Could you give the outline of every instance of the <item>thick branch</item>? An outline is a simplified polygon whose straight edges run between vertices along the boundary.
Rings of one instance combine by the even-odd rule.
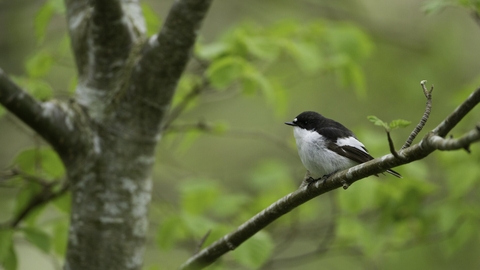
[[[187,64],[201,24],[211,4],[211,0],[179,0],[174,2],[160,33],[151,37],[142,50],[141,55],[130,77],[130,84],[121,94],[116,111],[116,120],[123,125],[119,129],[138,134],[125,134],[129,136],[154,137],[158,135],[161,123],[168,111],[178,81]],[[139,117],[131,118],[132,113]]]
[[[94,0],[89,2],[92,7],[91,20],[87,39],[89,63],[87,78],[89,87],[100,90],[111,90],[111,86],[120,79],[120,71],[128,58],[132,44],[138,40],[146,31],[145,24],[138,1],[105,0],[101,1]]]
[[[70,36],[79,76],[79,81],[76,91],[77,102],[89,110],[91,118],[102,118],[113,95],[113,92],[118,91],[125,78],[124,70],[128,66],[127,63],[133,47],[142,38],[146,31],[145,23],[140,6],[137,0],[121,0],[91,1],[83,0],[77,1],[67,0],[66,3]]]
[[[34,130],[56,149],[59,154],[67,161],[69,156],[81,146],[77,141],[83,139],[76,129],[78,112],[73,110],[68,104],[58,101],[40,102],[23,90],[17,85],[0,69],[0,103],[12,113]]]
[[[474,107],[480,102],[480,88],[475,91],[459,106],[443,121],[431,132],[441,137],[445,137],[451,130],[455,126],[460,122],[460,120],[464,118],[470,111]]]
[[[433,145],[437,149],[447,151],[465,149],[470,152],[469,148],[470,144],[480,140],[480,124],[478,124],[476,128],[465,134],[461,137],[457,139],[445,139],[442,137],[435,135],[429,136],[429,143]]]
[[[437,149],[442,144],[436,143],[436,133],[443,138],[460,120],[480,102],[480,89],[478,89],[449,116],[435,130],[424,137],[421,142],[410,147],[399,151],[398,154],[401,158],[396,158],[391,154],[375,159],[340,172],[336,173],[324,181],[319,181],[311,185],[303,187],[287,195],[271,205],[240,226],[233,232],[226,235],[190,258],[187,262],[182,265],[180,269],[197,269],[205,267],[211,264],[222,255],[237,247],[256,233],[280,217],[302,204],[322,194],[337,188],[341,187],[345,184],[349,185],[365,177],[381,173],[388,169],[422,159]],[[459,141],[467,145],[478,139],[478,129],[460,138]]]

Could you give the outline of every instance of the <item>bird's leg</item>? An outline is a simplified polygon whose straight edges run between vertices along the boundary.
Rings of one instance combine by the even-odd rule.
[[[336,171],[329,174],[324,175],[321,177],[316,179],[312,177],[307,178],[305,181],[310,185],[316,182],[321,181],[320,185],[323,186],[328,178],[335,173],[336,173]]]

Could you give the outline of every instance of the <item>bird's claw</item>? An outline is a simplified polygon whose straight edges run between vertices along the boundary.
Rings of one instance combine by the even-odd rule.
[[[328,174],[316,179],[312,177],[307,178],[305,181],[306,181],[308,186],[309,186],[319,181],[321,181],[320,185],[323,186],[328,178],[331,174]]]

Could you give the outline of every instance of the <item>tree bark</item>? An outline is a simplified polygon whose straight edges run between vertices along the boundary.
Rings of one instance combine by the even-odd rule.
[[[69,32],[78,75],[78,83],[74,99],[70,102],[54,100],[46,102],[37,101],[13,82],[4,72],[0,69],[0,103],[42,136],[59,154],[65,165],[72,194],[71,215],[65,269],[116,269],[141,269],[148,223],[147,215],[152,189],[151,171],[155,158],[155,147],[160,137],[162,122],[167,113],[179,79],[187,64],[201,24],[211,4],[211,0],[176,0],[159,33],[149,38],[145,36],[146,26],[138,0],[65,0]]]

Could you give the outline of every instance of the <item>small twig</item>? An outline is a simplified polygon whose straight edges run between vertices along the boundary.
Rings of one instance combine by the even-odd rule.
[[[26,173],[16,168],[12,168],[14,169],[11,169],[12,176],[19,176],[26,180],[27,181],[38,184],[39,185],[43,187],[49,187],[55,184],[56,182],[49,181],[39,177],[32,175]]]
[[[389,148],[391,153],[395,158],[400,158],[400,159],[403,157],[400,157],[395,149],[395,147],[393,141],[391,137],[390,131],[386,130],[388,140],[389,144]]]
[[[434,87],[434,85],[430,86],[432,87],[428,91],[425,85],[427,81],[423,79],[420,83],[422,87],[423,91],[424,94],[427,100],[425,110],[423,115],[420,121],[410,135],[405,143],[401,148],[402,150],[408,148],[412,144],[414,140],[423,128],[425,125],[429,117],[431,111],[432,103],[432,94]]]
[[[209,84],[208,80],[204,77],[202,77],[202,81],[193,87],[189,93],[183,97],[183,100],[174,108],[173,108],[165,121],[165,123],[163,127],[163,130],[167,130],[175,119],[178,118],[194,98],[201,94],[208,86]]]
[[[474,20],[477,24],[479,27],[480,25],[480,14],[478,12],[474,11],[473,13],[472,11],[472,16]]]
[[[212,230],[210,228],[207,232],[202,238],[199,242],[195,250],[194,254],[197,254],[201,249],[204,244],[209,236]]]
[[[68,181],[64,181],[62,188],[59,191],[55,192],[52,191],[54,186],[44,186],[42,190],[37,194],[31,198],[27,205],[21,210],[13,220],[7,223],[9,228],[16,228],[25,217],[32,211],[42,205],[62,195],[67,191],[68,191],[69,187]]]

